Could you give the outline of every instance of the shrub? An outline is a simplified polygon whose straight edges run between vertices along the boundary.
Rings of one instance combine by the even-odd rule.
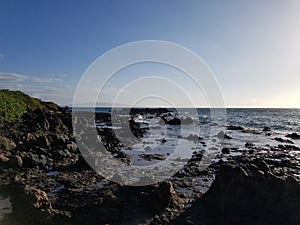
[[[41,102],[39,99],[33,98],[19,91],[1,90],[0,91],[0,121],[22,122],[22,116],[29,110],[33,110],[37,108],[41,108],[42,106]]]

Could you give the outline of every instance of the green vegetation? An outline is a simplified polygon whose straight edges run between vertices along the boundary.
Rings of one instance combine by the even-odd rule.
[[[41,108],[42,104],[40,100],[29,96],[20,91],[0,90],[0,121],[11,121],[22,122],[22,116],[29,110],[33,110],[37,108]]]

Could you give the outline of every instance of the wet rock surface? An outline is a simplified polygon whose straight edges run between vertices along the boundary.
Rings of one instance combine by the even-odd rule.
[[[85,160],[88,156],[83,157],[77,145],[72,128],[72,118],[70,113],[54,104],[48,104],[43,110],[38,109],[25,115],[23,123],[9,123],[1,124],[0,137],[0,195],[10,200],[13,211],[0,218],[0,223],[6,225],[59,225],[140,224],[172,224],[239,225],[246,224],[259,225],[268,224],[293,225],[300,224],[300,183],[299,148],[291,139],[297,140],[298,134],[287,134],[287,138],[281,137],[272,130],[264,128],[257,130],[232,125],[227,127],[226,133],[223,131],[215,134],[216,143],[208,154],[198,146],[187,151],[194,151],[185,166],[167,180],[147,186],[124,186],[108,180],[96,173]],[[126,120],[133,135],[128,136],[120,129],[118,134],[108,127],[113,124],[108,113],[96,113],[95,121],[106,125],[97,128],[98,142],[118,160],[129,166],[132,162],[132,158],[129,154],[137,140],[148,134],[149,126],[143,119],[147,114],[148,118],[161,117],[164,125],[177,126],[183,123],[179,118],[174,117],[174,113],[164,109],[134,109]],[[226,141],[235,141],[240,133],[252,135],[265,135],[270,132],[272,144],[260,146],[253,139],[245,140],[242,146],[227,145]],[[163,161],[169,156],[149,146],[144,148],[140,157],[149,162]],[[177,137],[181,140],[204,146],[206,142],[200,135],[191,134]],[[162,137],[157,140],[162,145],[172,142],[167,137]],[[83,138],[90,138],[90,128],[86,126]],[[190,117],[186,117],[183,121],[187,124],[194,124]],[[179,163],[182,159],[177,157],[172,163]],[[225,146],[216,144],[220,138]],[[125,135],[126,141],[121,141],[122,135]],[[94,151],[84,153],[94,155]]]
[[[288,137],[292,139],[300,139],[300,134],[294,133],[290,133],[292,134],[287,134],[286,137]]]

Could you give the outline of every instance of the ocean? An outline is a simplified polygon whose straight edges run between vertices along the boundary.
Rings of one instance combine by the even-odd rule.
[[[227,108],[226,113],[227,125],[237,125],[246,127],[251,128],[260,128],[269,127],[275,130],[280,131],[287,131],[300,132],[300,109],[274,108]],[[200,119],[209,121],[210,116],[211,116],[209,108],[196,108]],[[111,112],[111,108],[96,107],[95,112],[109,113]],[[188,113],[194,109],[184,108],[182,110]],[[91,111],[91,109],[87,107],[88,108],[80,108],[80,110],[87,111]]]
[[[239,109],[235,109],[231,108],[226,110],[227,112],[227,123],[232,124],[239,125],[252,128],[258,128],[269,127],[276,131],[287,132],[300,132],[300,109],[278,109],[256,108],[247,109],[245,108]]]
[[[281,109],[259,108],[230,108],[223,112],[220,118],[212,115],[213,110],[218,111],[218,109],[200,108],[196,109],[197,114],[195,116],[195,109],[186,108],[179,110],[183,118],[191,117],[195,121],[191,124],[175,125],[158,125],[158,121],[152,115],[148,114],[139,115],[136,119],[141,125],[149,128],[148,134],[134,142],[132,146],[124,146],[123,151],[131,157],[134,165],[147,165],[155,163],[157,160],[148,161],[141,158],[141,155],[150,154],[171,155],[175,148],[180,148],[181,154],[177,156],[181,158],[190,157],[190,152],[195,151],[212,150],[217,157],[224,147],[233,149],[228,156],[239,155],[249,150],[246,146],[250,144],[266,151],[272,147],[277,147],[281,144],[278,140],[280,137],[284,142],[288,140],[296,146],[300,147],[300,140],[291,140],[285,135],[295,132],[300,132],[300,109]],[[196,135],[200,137],[202,141],[196,143],[187,139],[188,135]],[[95,112],[111,113],[111,108],[96,108]],[[230,125],[243,127],[243,130],[226,130],[226,126]],[[218,138],[218,134],[223,128],[228,138],[222,139]],[[122,128],[122,124],[114,124],[110,127],[116,131]],[[101,123],[96,125],[100,128],[108,128],[108,124]],[[299,157],[299,151],[293,151],[294,157]],[[265,126],[271,129],[268,132],[264,131]],[[161,139],[167,140],[162,144]]]

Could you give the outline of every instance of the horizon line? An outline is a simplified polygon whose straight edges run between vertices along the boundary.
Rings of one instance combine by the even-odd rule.
[[[221,108],[228,109],[300,109],[300,107],[285,107],[267,106],[232,106],[218,107],[200,106],[193,107],[189,106],[170,107],[166,106],[136,106],[132,107],[128,106],[101,106],[97,105],[95,106],[75,106],[75,108],[180,108],[185,109],[185,108],[189,109],[193,108],[202,109],[200,108],[207,109],[223,109]],[[74,107],[70,105],[69,107]]]

